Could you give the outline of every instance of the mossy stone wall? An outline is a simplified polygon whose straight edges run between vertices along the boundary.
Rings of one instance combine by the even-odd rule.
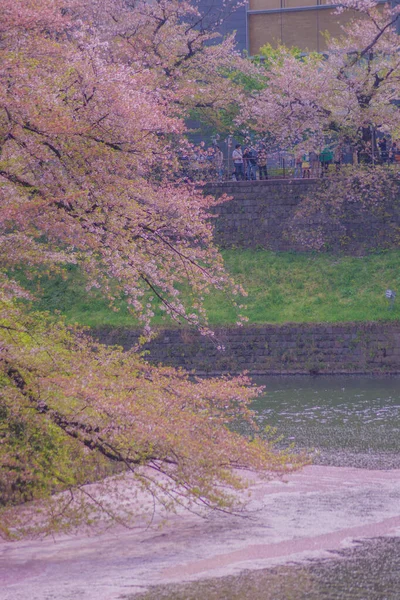
[[[239,373],[245,371],[255,375],[282,374],[323,374],[400,373],[400,323],[345,323],[341,324],[298,324],[247,326],[240,328],[217,328],[213,339],[206,338],[194,331],[186,329],[161,329],[159,336],[143,348],[149,352],[147,358],[150,362],[179,367],[201,374]],[[119,344],[127,350],[137,342],[139,332],[127,329],[101,329],[93,333],[106,344]],[[222,345],[223,351],[217,348]]]

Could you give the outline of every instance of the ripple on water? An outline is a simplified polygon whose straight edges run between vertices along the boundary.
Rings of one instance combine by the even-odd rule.
[[[279,434],[298,449],[313,450],[314,463],[335,466],[352,466],[377,469],[400,468],[400,379],[396,377],[335,377],[308,378],[304,377],[269,378],[259,382],[266,386],[265,394],[253,404],[261,425],[271,425],[277,428]]]

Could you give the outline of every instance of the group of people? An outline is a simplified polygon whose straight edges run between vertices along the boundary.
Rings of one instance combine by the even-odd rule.
[[[268,157],[267,152],[264,146],[262,146],[257,150],[252,146],[246,147],[242,152],[242,148],[240,144],[236,144],[232,154],[234,169],[233,177],[238,181],[245,180],[256,180],[258,171],[260,181],[261,180],[268,180],[267,161]]]
[[[313,150],[299,152],[287,160],[285,166],[293,178],[322,178],[329,172],[331,164],[334,172],[339,170],[342,164],[355,164],[359,162],[378,164],[387,164],[400,163],[400,146],[395,142],[389,140],[384,136],[377,141],[374,153],[366,147],[358,153],[356,148],[352,147],[351,144],[337,143],[333,148],[328,145],[319,153]],[[267,160],[267,151],[263,145],[256,149],[252,146],[247,147],[242,151],[241,144],[236,144],[232,154],[234,169],[232,178],[238,181],[245,180],[257,179],[257,171],[260,179],[268,179]]]
[[[334,151],[327,145],[319,155],[314,151],[297,154],[294,160],[294,178],[312,178],[323,177],[328,172],[330,164],[334,163],[337,170],[342,162],[342,150],[340,146],[337,146]]]
[[[268,180],[268,175],[267,162],[268,156],[265,146],[260,146],[259,150],[252,146],[246,147],[243,151],[241,144],[236,144],[232,154],[234,169],[233,177],[236,181],[257,179],[257,172],[259,180]],[[302,153],[295,156],[293,167],[294,167],[293,176],[295,178],[323,177],[328,170],[333,161],[338,166],[341,161],[341,157],[338,152],[334,153],[328,146],[319,154],[313,151]]]
[[[280,152],[277,159],[276,153],[269,156],[266,145],[262,142],[256,145],[250,144],[242,148],[242,144],[236,143],[231,156],[233,163],[233,173],[231,159],[225,159],[221,148],[216,144],[207,149],[202,142],[197,151],[191,154],[184,154],[180,157],[181,174],[190,181],[205,180],[223,181],[228,178],[235,181],[252,180],[268,180],[269,176],[268,163],[271,171],[275,177],[277,169],[280,176],[298,178],[317,178],[324,177],[331,169],[337,172],[342,164],[362,162],[368,162],[384,164],[400,163],[400,148],[396,143],[382,136],[375,145],[375,153],[369,152],[367,146],[358,152],[356,148],[349,143],[338,142],[334,147],[328,145],[318,153],[312,149],[292,155],[285,153],[283,158]]]
[[[383,163],[400,163],[400,149],[395,141],[390,141],[385,135],[378,141],[378,145],[381,161]]]

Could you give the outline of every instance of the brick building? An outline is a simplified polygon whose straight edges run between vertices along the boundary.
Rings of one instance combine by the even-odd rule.
[[[352,17],[350,11],[344,13],[340,15],[335,14],[335,5],[328,0],[250,0],[246,11],[249,46],[248,50],[251,55],[257,54],[261,46],[268,42],[274,45],[281,43],[289,47],[296,46],[305,51],[312,51],[323,52],[326,48],[325,31],[335,37],[341,34],[341,26]]]
[[[340,27],[352,17],[351,12],[347,11],[340,15],[334,14],[337,4],[333,4],[328,0],[248,0],[247,4],[228,17],[221,29],[222,35],[235,30],[239,49],[245,50],[251,55],[257,54],[261,46],[267,43],[274,45],[281,43],[289,47],[296,46],[305,51],[315,51],[322,52],[326,49],[325,32],[337,37],[341,31]],[[202,11],[209,11],[221,9],[223,5],[223,0],[199,0],[199,5]]]

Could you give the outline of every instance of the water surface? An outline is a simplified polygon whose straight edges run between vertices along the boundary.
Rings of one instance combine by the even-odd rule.
[[[394,377],[324,376],[315,378],[314,377],[272,377],[254,380],[259,384],[265,385],[265,392],[253,405],[260,424],[274,426],[283,437],[282,446],[293,444],[295,448],[311,451],[314,463],[336,466],[350,466],[371,469],[400,469],[400,377]],[[332,552],[332,559],[307,561],[303,564],[287,564],[282,566],[252,571],[245,571],[238,575],[189,583],[155,587],[145,594],[134,597],[143,600],[400,600],[400,538],[376,538],[363,541],[341,552]]]
[[[400,377],[361,377],[357,376],[337,377],[309,377],[273,377],[255,380],[260,384],[265,385],[265,394],[256,401],[253,406],[259,416],[260,425],[273,425],[283,437],[284,444],[293,443],[296,448],[313,450],[313,461],[318,464],[325,464],[335,466],[354,466],[366,468],[400,468]]]

